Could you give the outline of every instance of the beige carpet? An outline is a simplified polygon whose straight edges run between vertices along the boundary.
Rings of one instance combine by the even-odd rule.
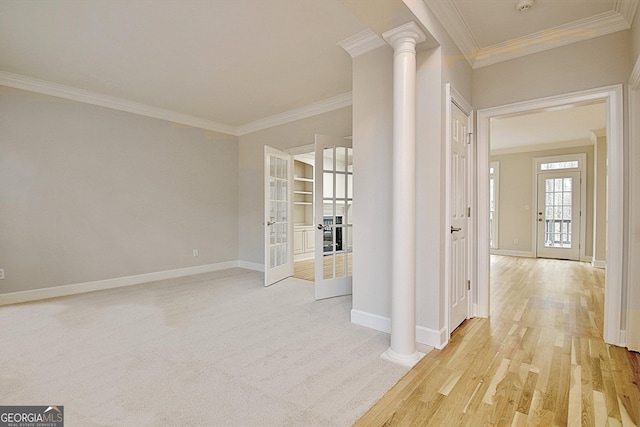
[[[267,288],[262,287],[262,274],[241,269],[229,270],[45,301],[0,307],[0,405],[64,405],[66,426],[349,426],[406,373],[407,369],[383,360],[378,357],[388,346],[388,335],[349,323],[350,296],[313,302],[313,283],[291,278]]]

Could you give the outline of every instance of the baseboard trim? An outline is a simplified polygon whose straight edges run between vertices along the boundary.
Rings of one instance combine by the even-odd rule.
[[[246,261],[239,260],[238,262],[237,260],[237,267],[238,267],[251,270],[260,272],[264,272],[265,271],[264,264],[255,263]]]
[[[351,322],[355,324],[386,333],[391,333],[391,318],[353,309],[351,311]],[[441,349],[447,344],[447,338],[446,329],[436,330],[417,325],[416,328],[416,343]]]
[[[425,344],[429,345],[438,349],[442,349],[448,343],[448,339],[447,335],[446,328],[443,328],[439,330],[428,328],[421,326],[416,326],[416,340],[418,343]]]
[[[135,285],[160,280],[169,279],[222,270],[236,267],[247,268],[241,265],[242,261],[228,261],[224,262],[204,265],[163,271],[96,281],[58,286],[0,294],[0,306],[79,294],[96,291]]]
[[[592,260],[591,263],[594,268],[606,269],[606,260]]]
[[[533,258],[536,256],[530,251],[524,251],[510,250],[492,249],[489,254],[496,255],[508,256],[521,257]]]
[[[387,333],[391,333],[391,320],[390,318],[374,314],[357,310],[352,308],[351,313],[351,323],[352,323],[372,329]]]

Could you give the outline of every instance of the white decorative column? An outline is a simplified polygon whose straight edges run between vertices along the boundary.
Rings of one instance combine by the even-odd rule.
[[[416,116],[416,44],[426,40],[425,35],[413,21],[384,33],[383,38],[394,48],[393,101],[393,142],[392,185],[393,196],[392,221],[391,346],[381,355],[384,358],[406,366],[414,366],[424,354],[416,352],[416,303],[415,299],[416,289],[416,245],[415,241],[416,225],[415,206],[416,176],[415,168],[416,160],[415,142]]]

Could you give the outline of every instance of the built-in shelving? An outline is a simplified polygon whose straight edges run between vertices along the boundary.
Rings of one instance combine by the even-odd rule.
[[[298,226],[307,226],[313,224],[313,207],[314,197],[313,193],[314,189],[313,166],[307,163],[296,160],[294,162],[294,194],[293,198],[294,210],[294,223]]]

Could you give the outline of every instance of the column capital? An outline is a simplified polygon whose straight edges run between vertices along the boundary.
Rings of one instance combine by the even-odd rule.
[[[397,49],[402,43],[411,41],[414,46],[426,40],[426,35],[414,21],[410,21],[400,26],[386,32],[382,34],[383,39],[395,49]]]

